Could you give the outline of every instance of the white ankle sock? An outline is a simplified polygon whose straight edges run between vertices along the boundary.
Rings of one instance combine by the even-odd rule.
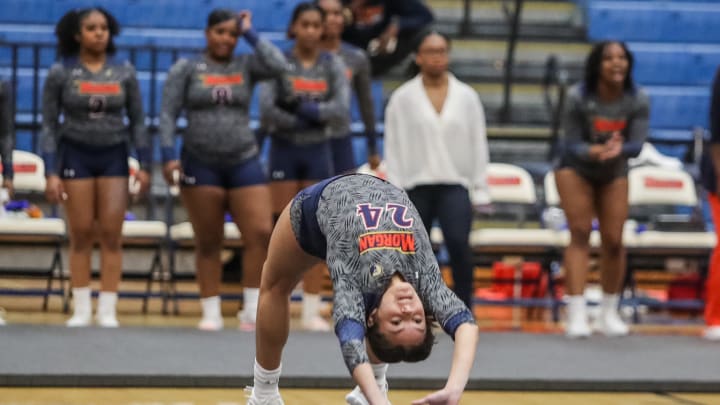
[[[221,310],[221,300],[219,296],[211,296],[213,297],[201,298],[202,316],[202,320],[210,320],[217,321],[222,319]]]
[[[582,295],[569,295],[567,303],[567,309],[569,317],[582,316],[586,316],[587,310],[587,305],[585,297]]]
[[[374,376],[377,381],[385,381],[386,379],[386,373],[388,368],[388,364],[386,363],[381,363],[377,364],[371,364]]]
[[[254,367],[254,379],[253,396],[259,399],[276,395],[279,395],[279,379],[281,374],[282,364],[276,370],[267,370],[258,364],[257,360],[255,360]]]
[[[619,299],[619,294],[613,294],[603,293],[601,304],[601,313],[604,314],[610,312],[618,312],[618,306],[620,298]]]
[[[90,316],[92,312],[91,301],[91,291],[90,287],[78,287],[72,289],[73,299],[73,310],[74,316]]]
[[[259,288],[243,288],[243,311],[245,314],[246,319],[254,321],[256,320],[256,316],[259,296]]]
[[[98,316],[116,316],[116,306],[118,297],[117,292],[111,292],[101,291],[98,296],[98,303],[97,312]]]
[[[302,310],[302,318],[303,322],[310,322],[314,317],[319,316],[319,314],[321,299],[320,295],[316,294],[303,293]]]

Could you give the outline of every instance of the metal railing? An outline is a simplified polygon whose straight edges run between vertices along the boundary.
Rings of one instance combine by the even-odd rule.
[[[545,70],[543,77],[543,90],[544,100],[550,119],[550,147],[547,158],[548,161],[552,161],[558,152],[558,145],[560,134],[561,124],[568,82],[568,71],[561,67],[561,62],[557,56],[552,54],[546,59]]]
[[[499,114],[499,120],[501,124],[506,124],[512,122],[512,87],[514,80],[513,74],[515,62],[515,52],[519,35],[522,12],[524,4],[524,0],[507,0],[502,4],[503,11],[509,26],[507,41],[506,55],[503,67],[503,95],[502,104]],[[472,25],[472,6],[473,0],[463,0],[463,11],[458,32],[462,36],[469,36],[473,34]]]

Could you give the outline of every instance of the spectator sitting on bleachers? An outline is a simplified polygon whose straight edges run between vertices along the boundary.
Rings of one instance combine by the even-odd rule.
[[[122,256],[121,233],[128,202],[128,144],[133,143],[140,162],[140,169],[135,176],[140,194],[148,190],[150,180],[151,154],[150,139],[146,130],[140,91],[134,67],[128,63],[111,60],[116,50],[112,39],[119,33],[119,25],[113,16],[100,7],[70,11],[61,18],[56,27],[59,61],[50,68],[43,91],[42,108],[42,138],[40,143],[44,160],[47,179],[46,196],[51,203],[63,203],[68,223],[70,247],[69,251],[74,313],[66,326],[73,327],[89,326],[91,320],[90,259],[96,236],[97,225],[101,255],[101,289],[98,300],[97,321],[101,327],[117,327],[116,310],[117,292],[122,274]],[[129,128],[124,122],[125,117],[129,122]]]
[[[710,112],[710,123],[711,137],[710,146],[703,157],[702,172],[703,185],[708,192],[708,197],[718,243],[713,252],[709,266],[706,285],[705,320],[707,327],[704,333],[706,339],[720,341],[720,199],[719,195],[720,191],[720,67],[716,73],[713,85]]]
[[[270,160],[271,188],[273,213],[277,218],[285,207],[299,191],[334,174],[329,137],[332,128],[348,120],[350,109],[350,92],[344,65],[340,58],[329,52],[322,50],[320,41],[323,30],[325,13],[316,3],[304,2],[297,5],[292,15],[288,33],[294,44],[286,55],[292,70],[282,79],[263,83],[260,98],[262,128],[271,136]],[[329,331],[331,326],[320,316],[320,292],[325,271],[320,264],[303,276],[303,291],[302,325],[306,330]]]
[[[412,52],[417,35],[422,32],[433,22],[434,18],[429,8],[421,0],[343,0],[346,7],[346,17],[348,21],[342,39],[366,50],[370,53],[371,71],[374,77],[382,75],[390,69],[401,62]]]
[[[10,85],[6,82],[0,80],[0,158],[2,161],[2,187],[6,189],[9,197],[12,197],[14,189],[13,186],[13,167],[12,154],[15,142],[13,107],[13,99]]]
[[[628,158],[637,156],[648,133],[649,100],[645,92],[635,86],[632,77],[633,57],[624,44],[617,42],[601,42],[594,46],[586,61],[584,81],[570,89],[563,119],[564,138],[558,163],[555,170],[555,177],[562,208],[567,218],[571,239],[565,251],[563,264],[565,269],[568,297],[566,335],[573,338],[586,337],[591,334],[583,293],[589,265],[589,240],[592,229],[593,216],[597,216],[602,243],[600,250],[601,281],[603,292],[600,313],[596,327],[607,336],[619,336],[629,334],[629,329],[618,314],[619,294],[624,279],[625,255],[622,240],[623,227],[628,215]]]
[[[364,125],[368,148],[368,161],[372,170],[376,170],[380,163],[380,158],[376,148],[375,117],[371,88],[370,69],[368,58],[364,51],[341,41],[341,37],[344,22],[342,14],[342,5],[340,0],[318,0],[318,5],[325,10],[326,14],[324,32],[322,38],[322,45],[324,49],[337,55],[342,59],[346,66],[347,76],[355,92]],[[332,128],[331,143],[334,171],[336,175],[356,170],[350,126],[350,114],[347,120],[343,122],[339,122]]]
[[[191,59],[181,59],[171,68],[163,92],[160,126],[165,178],[169,184],[181,183],[181,196],[194,230],[197,279],[200,289],[202,317],[198,327],[203,330],[220,330],[223,326],[220,297],[222,271],[221,258],[225,212],[229,211],[243,238],[243,310],[238,315],[241,330],[254,330],[260,277],[272,227],[271,201],[267,178],[259,160],[259,148],[254,134],[249,125],[249,107],[254,85],[259,81],[279,77],[285,69],[287,62],[281,51],[267,40],[259,39],[252,27],[251,15],[247,11],[237,14],[231,10],[217,9],[209,14],[205,31],[207,44],[205,53]],[[176,157],[175,148],[176,121],[182,109],[186,111],[188,125],[183,134],[183,148],[181,161]],[[240,35],[255,49],[255,54],[233,55]]]
[[[428,234],[435,219],[439,220],[450,259],[454,283],[454,292],[472,310],[473,265],[469,241],[474,207],[490,204],[486,175],[489,158],[484,110],[477,94],[471,87],[461,82],[448,72],[450,40],[443,35],[429,30],[418,42],[415,61],[420,73],[393,92],[386,110],[385,131],[385,157],[389,182],[406,190],[422,219]]]

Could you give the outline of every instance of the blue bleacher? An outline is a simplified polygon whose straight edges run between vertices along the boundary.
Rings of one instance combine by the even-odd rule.
[[[687,42],[708,43],[720,42],[720,25],[716,23],[720,20],[720,3],[670,2],[632,1],[589,1],[587,10],[588,34],[592,40],[609,39],[621,39],[627,41]]]
[[[676,44],[654,43],[629,43],[628,45],[635,57],[634,77],[638,79],[645,85],[702,85],[706,86],[710,84],[720,63],[720,44]]]
[[[300,0],[133,0],[105,0],[101,2],[94,0],[3,0],[1,22],[21,24],[54,24],[69,9],[95,6],[99,3],[116,17],[123,27],[172,28],[204,29],[207,16],[213,8],[228,8],[236,10],[252,9],[254,25],[259,31],[285,31],[292,9]]]
[[[650,117],[650,124],[652,128],[675,129],[690,129],[697,126],[707,127],[708,122],[710,90],[704,86],[693,87],[685,86],[654,86],[645,88],[649,95],[651,104]]]

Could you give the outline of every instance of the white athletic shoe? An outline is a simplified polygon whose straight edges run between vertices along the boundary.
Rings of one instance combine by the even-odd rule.
[[[222,318],[214,319],[208,319],[202,318],[197,327],[199,330],[206,331],[219,331],[223,329],[224,324]]]
[[[617,310],[608,310],[600,314],[594,325],[594,329],[608,337],[619,337],[629,335],[630,330],[626,323],[622,320]]]
[[[71,328],[78,327],[87,327],[91,325],[92,317],[90,313],[74,313],[70,319],[66,321],[66,326]]]
[[[707,340],[714,341],[720,341],[720,326],[712,326],[706,328],[703,334],[703,338]]]
[[[0,326],[2,326],[6,325],[5,316],[6,313],[4,309],[0,307]]]
[[[256,322],[253,316],[250,315],[244,310],[237,312],[237,317],[239,321],[238,328],[241,331],[247,332],[251,332],[255,331],[256,326]]]
[[[348,405],[369,405],[369,403],[362,392],[359,386],[356,386],[351,392],[346,395],[345,400]],[[388,389],[387,381],[382,383],[378,382],[379,387],[382,393],[387,400]]]
[[[271,397],[260,399],[254,396],[254,392],[253,387],[246,387],[245,392],[247,399],[247,405],[285,405],[279,393]]]
[[[325,319],[320,316],[315,316],[308,320],[302,320],[302,328],[308,331],[319,332],[329,332],[332,330],[331,326]]]
[[[119,328],[119,323],[114,313],[109,313],[107,314],[96,314],[96,319],[97,325],[103,328]]]

